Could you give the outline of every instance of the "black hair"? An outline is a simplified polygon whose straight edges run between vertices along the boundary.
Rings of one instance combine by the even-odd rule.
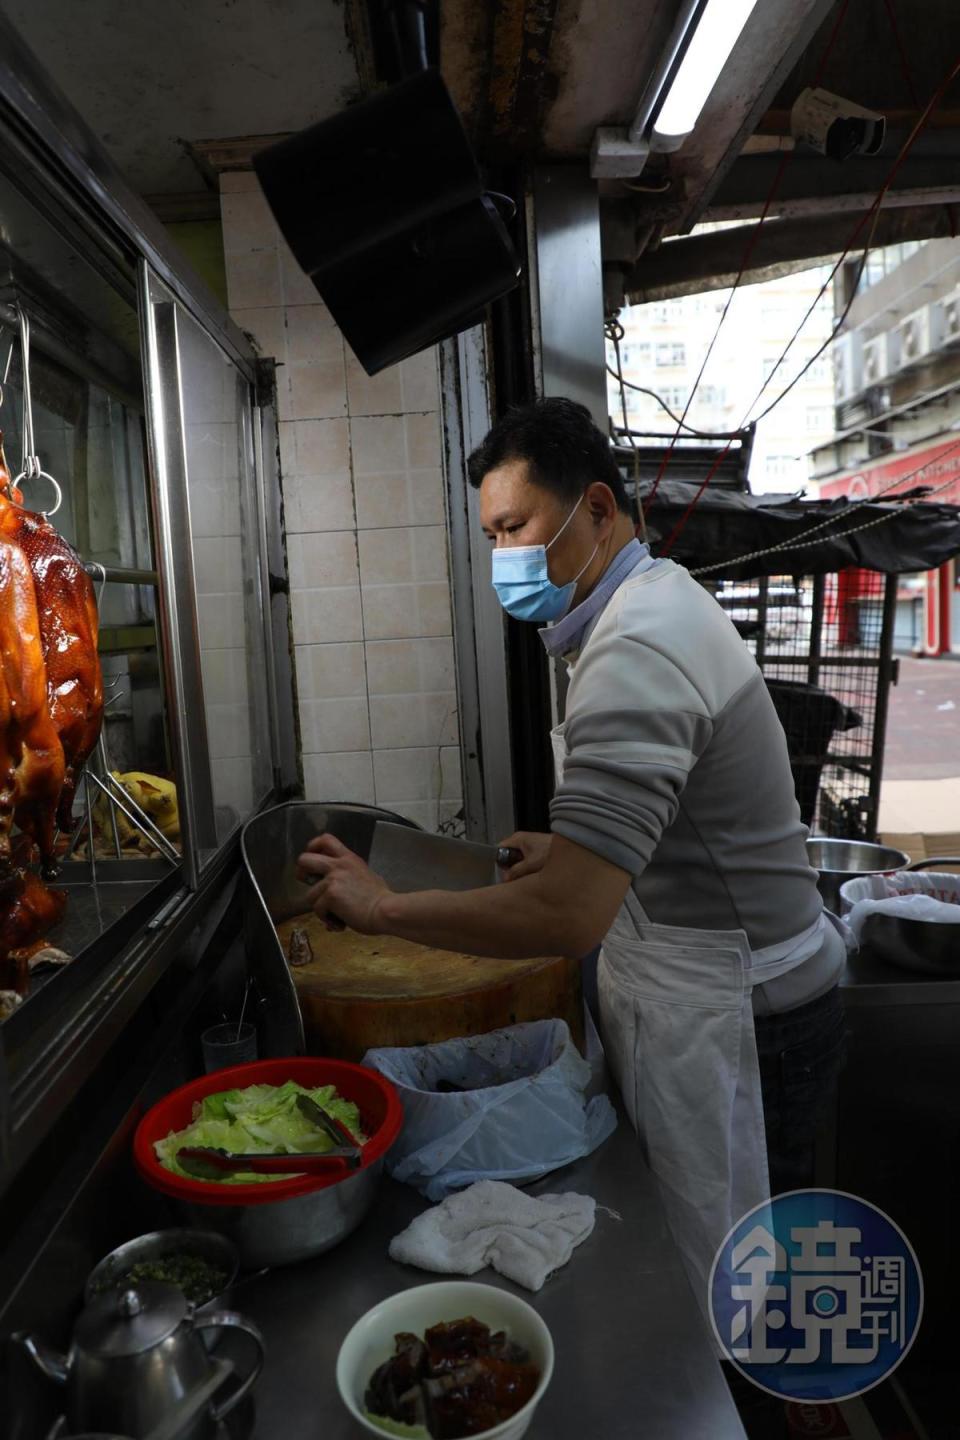
[[[598,429],[586,407],[567,398],[557,397],[543,399],[511,409],[495,423],[480,446],[469,457],[467,468],[470,484],[477,488],[490,471],[512,460],[523,460],[528,464],[530,481],[573,501],[577,500],[593,482],[602,482],[609,487],[621,512],[632,516],[632,509],[620,470],[607,437]]]

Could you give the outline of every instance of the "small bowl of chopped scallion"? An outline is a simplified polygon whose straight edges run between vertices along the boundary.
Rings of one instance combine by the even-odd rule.
[[[133,1286],[142,1281],[159,1281],[178,1286],[188,1301],[198,1309],[214,1300],[234,1283],[239,1267],[238,1251],[226,1237],[215,1232],[182,1228],[157,1231],[133,1239],[106,1255],[91,1272],[86,1282],[84,1299],[86,1304],[105,1291]]]

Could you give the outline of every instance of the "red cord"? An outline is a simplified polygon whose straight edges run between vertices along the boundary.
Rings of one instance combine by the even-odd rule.
[[[902,71],[914,109],[919,111],[920,103],[914,83],[909,62],[902,39],[894,6],[893,0],[884,0],[886,11],[889,18],[894,40],[899,56]]]

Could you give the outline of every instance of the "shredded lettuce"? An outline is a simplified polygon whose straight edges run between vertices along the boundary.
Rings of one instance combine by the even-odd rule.
[[[424,1426],[418,1425],[412,1426],[366,1410],[364,1412],[365,1418],[389,1435],[399,1437],[407,1437],[407,1440],[430,1440],[430,1433]]]
[[[209,1094],[195,1109],[192,1124],[154,1143],[158,1162],[173,1173],[192,1179],[175,1160],[178,1150],[186,1146],[214,1147],[233,1153],[323,1153],[334,1147],[332,1139],[300,1113],[295,1100],[303,1094],[344,1125],[359,1144],[365,1143],[357,1105],[339,1096],[332,1084],[311,1089],[289,1080],[280,1086],[258,1085]],[[288,1176],[241,1173],[223,1176],[217,1183],[271,1182]]]

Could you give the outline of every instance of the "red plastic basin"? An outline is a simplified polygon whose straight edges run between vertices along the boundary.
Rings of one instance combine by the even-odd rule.
[[[326,1189],[358,1174],[358,1169],[333,1170],[329,1177],[307,1176],[257,1183],[231,1184],[181,1177],[164,1168],[156,1158],[154,1143],[192,1123],[194,1104],[212,1093],[258,1084],[281,1085],[289,1079],[310,1088],[333,1084],[341,1096],[357,1104],[364,1133],[370,1138],[362,1149],[362,1170],[383,1157],[396,1139],[403,1120],[402,1106],[392,1083],[377,1072],[354,1063],[315,1057],[291,1057],[250,1062],[205,1075],[176,1089],[152,1107],[139,1122],[134,1139],[134,1162],[139,1175],[157,1190],[176,1199],[200,1205],[237,1206],[262,1205]]]

